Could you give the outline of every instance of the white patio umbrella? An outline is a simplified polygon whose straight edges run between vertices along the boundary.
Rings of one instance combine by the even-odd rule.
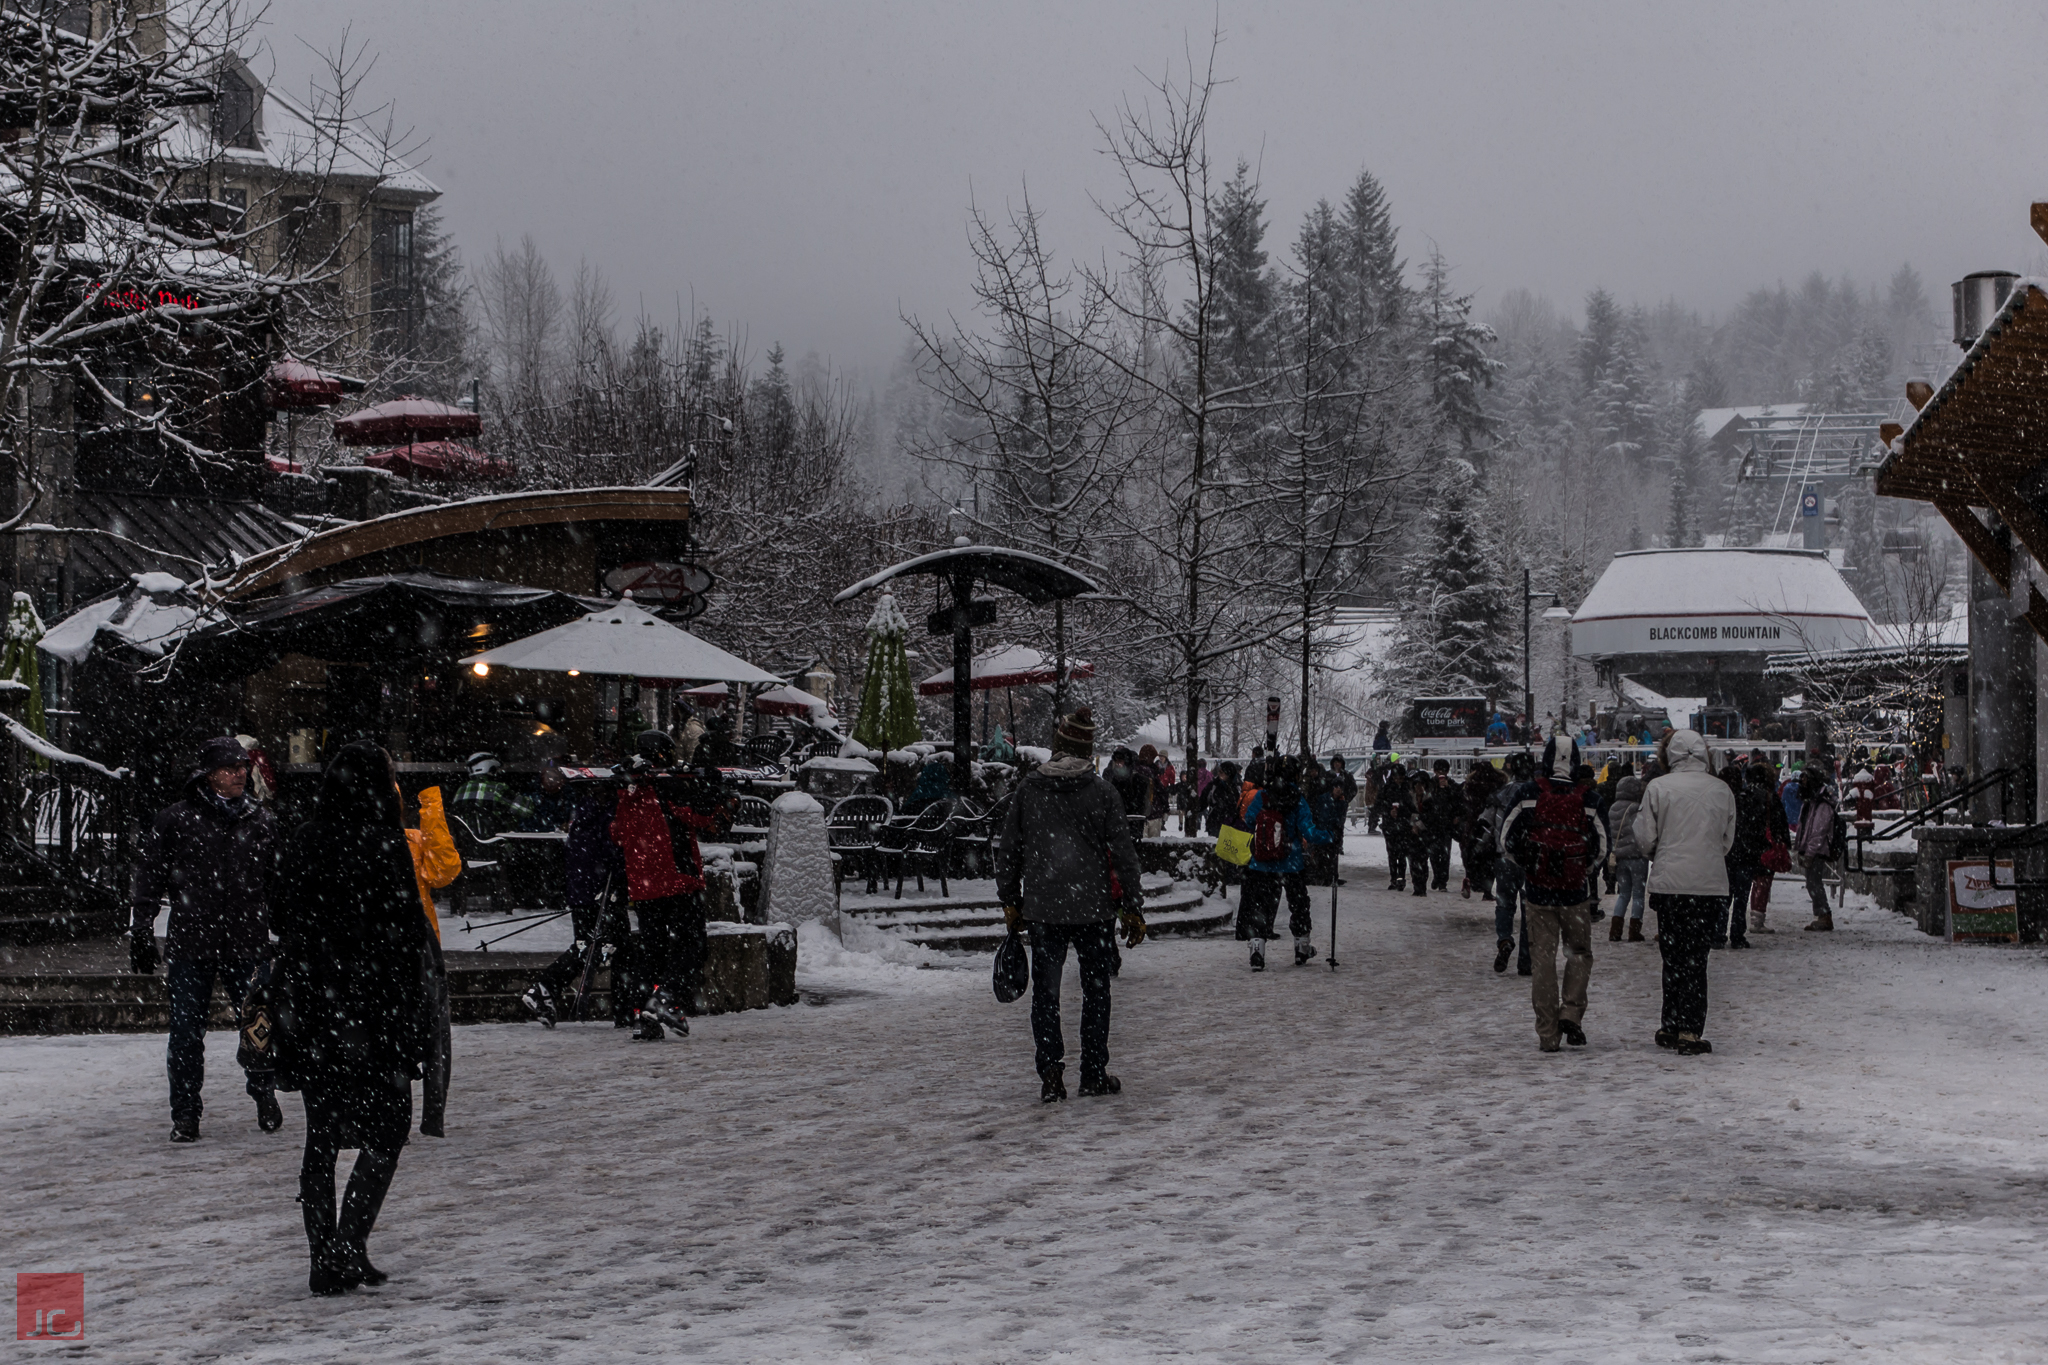
[[[781,679],[655,616],[626,599],[566,624],[462,659],[463,664],[616,676],[749,683],[780,683]]]

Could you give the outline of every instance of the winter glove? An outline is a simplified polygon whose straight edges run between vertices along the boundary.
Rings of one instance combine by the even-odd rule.
[[[1135,909],[1127,908],[1120,913],[1120,921],[1124,936],[1124,947],[1134,948],[1144,941],[1147,931],[1146,923],[1141,912]]]
[[[1004,905],[1002,909],[1007,931],[1012,934],[1020,932],[1023,924],[1020,907],[1013,905]]]
[[[159,955],[155,940],[150,928],[145,927],[142,931],[131,935],[130,961],[131,973],[143,975],[154,975],[159,962]]]

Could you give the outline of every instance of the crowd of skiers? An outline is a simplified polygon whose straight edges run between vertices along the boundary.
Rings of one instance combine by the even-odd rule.
[[[1656,910],[1665,981],[1664,1019],[1656,1040],[1685,1054],[1712,1050],[1704,1038],[1707,953],[1714,948],[1746,949],[1751,933],[1772,933],[1767,913],[1774,879],[1802,859],[1812,912],[1809,932],[1834,929],[1825,889],[1829,871],[1844,853],[1847,826],[1828,757],[1782,775],[1761,750],[1724,756],[1716,770],[1705,739],[1692,730],[1666,731],[1639,774],[1632,759],[1617,756],[1600,771],[1580,762],[1577,741],[1554,735],[1538,759],[1525,751],[1473,764],[1461,783],[1452,780],[1448,761],[1409,765],[1390,752],[1372,762],[1364,786],[1369,824],[1386,838],[1391,891],[1449,891],[1449,851],[1458,845],[1463,865],[1462,896],[1478,893],[1495,905],[1497,973],[1518,957],[1518,973],[1531,977],[1540,1047],[1584,1044],[1582,1021],[1591,965],[1591,925],[1602,917],[1601,893],[1613,897],[1609,941],[1642,942],[1645,909]],[[1560,943],[1567,954],[1563,980],[1555,974]]]

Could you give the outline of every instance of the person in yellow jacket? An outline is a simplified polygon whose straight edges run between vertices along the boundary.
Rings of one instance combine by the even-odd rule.
[[[432,892],[454,882],[464,867],[448,826],[440,787],[428,787],[419,795],[419,827],[405,830],[423,912],[432,931],[429,961],[424,965],[435,1030],[432,1051],[423,1068],[420,1133],[441,1138],[451,1067],[452,1036],[448,984],[440,947],[440,930]]]

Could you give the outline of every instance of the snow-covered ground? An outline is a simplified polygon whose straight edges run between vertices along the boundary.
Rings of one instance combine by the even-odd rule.
[[[449,1138],[409,1147],[372,1248],[393,1282],[334,1301],[308,1298],[294,1185],[302,1118],[260,1135],[215,1034],[205,1141],[168,1145],[160,1038],[82,1037],[0,1041],[0,1220],[13,1269],[86,1272],[89,1358],[106,1360],[737,1361],[2037,1361],[2048,1355],[2048,1295],[2038,1270],[2048,1239],[2048,964],[2036,949],[1946,948],[1878,910],[1849,908],[1833,936],[1801,934],[1797,888],[1780,878],[1776,935],[1713,960],[1712,1057],[1684,1060],[1656,1049],[1656,948],[1597,939],[1588,1049],[1538,1053],[1524,979],[1491,972],[1491,909],[1475,898],[1393,896],[1363,867],[1342,894],[1337,971],[1286,966],[1252,976],[1231,939],[1152,943],[1125,955],[1112,1038],[1122,1096],[1039,1106],[1024,1005],[993,1001],[985,957],[961,959],[863,936],[843,952],[805,926],[803,1006],[700,1020],[691,1039],[636,1046],[607,1026],[458,1028]]]

